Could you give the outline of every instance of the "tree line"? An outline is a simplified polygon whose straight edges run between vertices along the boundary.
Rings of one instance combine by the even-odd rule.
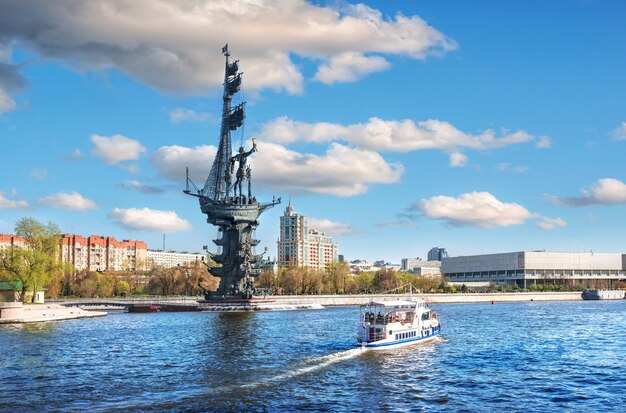
[[[417,276],[413,274],[402,272],[397,272],[392,269],[381,269],[375,272],[363,272],[355,274],[351,273],[347,262],[335,261],[323,269],[319,270],[303,267],[280,268],[275,272],[265,269],[255,281],[256,286],[269,294],[305,295],[328,294],[357,294],[380,293],[400,293],[412,286],[413,290],[425,293],[437,291],[441,287],[442,281],[442,276]]]
[[[52,298],[63,296],[70,297],[102,297],[148,295],[179,295],[200,296],[205,291],[216,291],[220,280],[210,275],[206,268],[217,265],[209,259],[207,263],[195,262],[172,268],[154,267],[146,271],[110,271],[100,272],[85,270],[76,271],[71,264],[65,264],[59,261],[60,251],[59,239],[61,233],[57,225],[51,222],[43,223],[31,218],[22,218],[16,223],[15,234],[25,239],[27,248],[7,248],[0,250],[0,281],[19,281],[22,287],[18,294],[20,300],[25,301],[32,294],[33,301],[38,289],[47,288],[46,296]],[[415,291],[434,292],[441,287],[442,279],[438,276],[421,276],[384,269],[375,272],[351,273],[347,262],[337,261],[320,270],[303,267],[291,268],[280,268],[275,272],[268,268],[264,269],[254,282],[260,293],[275,294],[347,294],[396,292],[399,287],[411,285]]]

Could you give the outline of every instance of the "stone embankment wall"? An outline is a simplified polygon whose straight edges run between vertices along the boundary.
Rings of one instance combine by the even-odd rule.
[[[21,318],[23,314],[23,304],[20,302],[8,302],[4,303],[0,303],[0,319],[10,319]]]
[[[414,297],[424,298],[429,303],[462,303],[501,302],[557,301],[564,301],[581,300],[581,292],[557,292],[535,293],[523,292],[525,293],[466,293],[444,294],[414,294]],[[359,305],[371,301],[385,301],[406,299],[407,295],[401,294],[384,294],[376,295],[373,294],[369,295],[330,295],[308,296],[268,296],[265,298],[274,300],[280,303],[294,305],[316,303],[326,306]]]

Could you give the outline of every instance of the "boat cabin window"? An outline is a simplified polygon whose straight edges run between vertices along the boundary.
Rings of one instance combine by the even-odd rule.
[[[424,312],[422,315],[422,320],[428,320],[430,317],[430,312]]]

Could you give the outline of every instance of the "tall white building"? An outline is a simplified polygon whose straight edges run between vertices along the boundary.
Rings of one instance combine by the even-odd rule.
[[[307,267],[317,269],[322,269],[332,262],[338,260],[338,246],[331,237],[322,232],[316,230],[309,227],[309,219],[305,216],[296,213],[290,202],[285,210],[284,214],[280,219],[280,236],[278,242],[278,263],[280,267]]]

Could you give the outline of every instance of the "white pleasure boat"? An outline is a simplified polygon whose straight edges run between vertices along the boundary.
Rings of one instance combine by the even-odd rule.
[[[441,332],[441,327],[436,314],[428,308],[424,299],[409,299],[411,300],[388,301],[374,301],[361,305],[360,315],[361,319],[357,335],[357,346],[370,349],[387,349],[431,341]]]

